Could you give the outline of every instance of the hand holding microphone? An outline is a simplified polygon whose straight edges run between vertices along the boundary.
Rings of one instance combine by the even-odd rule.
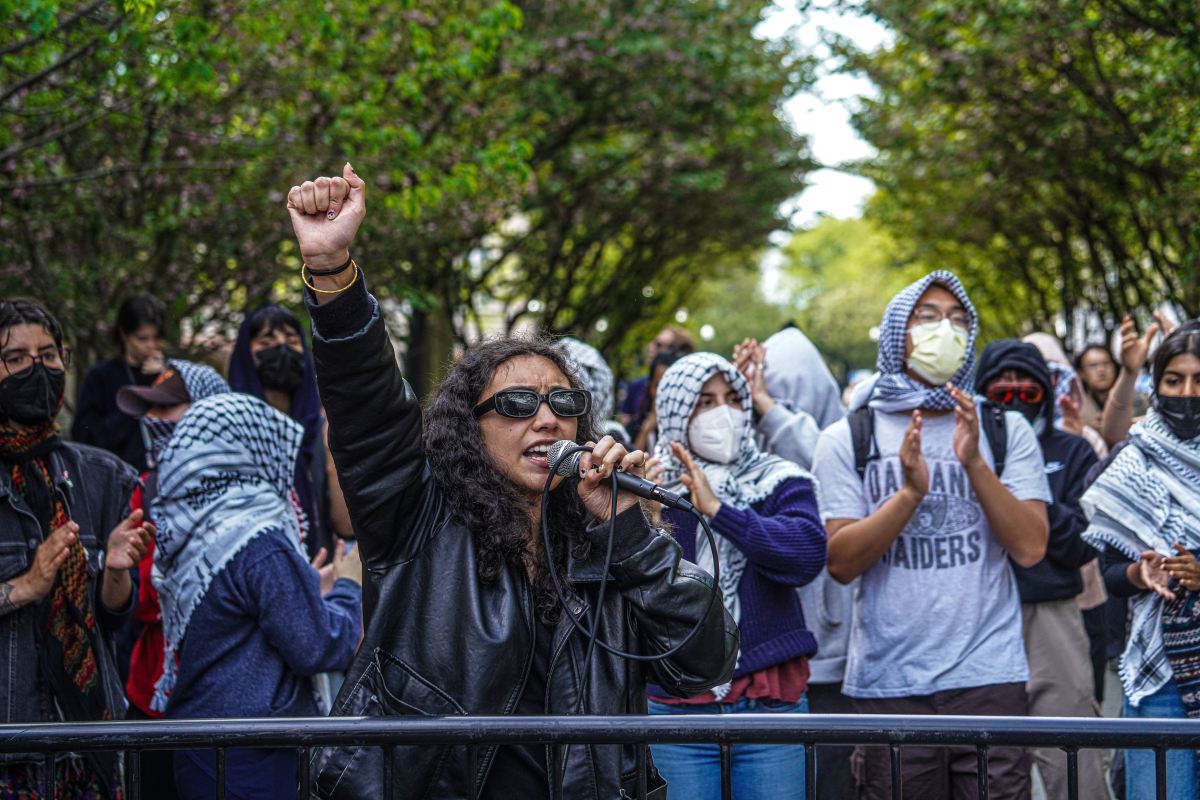
[[[608,435],[592,446],[592,452],[580,451],[562,458],[563,453],[577,444],[569,440],[560,440],[550,447],[548,457],[551,467],[561,476],[580,475],[579,493],[590,513],[601,522],[608,521],[611,509],[610,476],[619,464],[620,468],[615,473],[618,487],[617,510],[618,514],[636,504],[639,497],[654,501],[680,510],[691,511],[693,507],[688,501],[649,482],[643,477],[647,454],[641,451],[629,452]]]

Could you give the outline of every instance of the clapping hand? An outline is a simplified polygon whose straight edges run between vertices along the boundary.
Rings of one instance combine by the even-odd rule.
[[[929,467],[922,453],[921,431],[923,420],[919,410],[913,410],[912,419],[905,433],[898,454],[903,474],[904,488],[916,493],[918,500],[923,499],[928,492],[930,481]]]
[[[766,349],[753,338],[747,338],[734,348],[733,359],[735,365],[749,383],[754,410],[759,417],[765,416],[774,406],[775,402],[768,391],[765,382],[765,367]]]
[[[704,470],[696,464],[688,450],[680,442],[671,442],[670,446],[673,454],[682,464],[686,471],[681,475],[680,480],[688,489],[691,496],[691,501],[695,508],[711,519],[720,511],[721,503],[711,488]]]
[[[145,555],[156,531],[155,525],[144,520],[144,510],[136,509],[110,532],[107,542],[105,560],[106,569],[125,570],[135,568]]]
[[[1174,548],[1179,555],[1162,558],[1162,567],[1168,576],[1177,580],[1185,588],[1193,591],[1200,590],[1200,562],[1193,553],[1188,550],[1179,542],[1174,542]]]

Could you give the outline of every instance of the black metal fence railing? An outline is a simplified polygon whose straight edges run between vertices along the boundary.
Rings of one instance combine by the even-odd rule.
[[[1069,798],[1078,800],[1077,755],[1081,748],[1131,748],[1155,751],[1157,798],[1167,800],[1167,750],[1200,750],[1200,724],[1188,719],[1090,719],[1070,718],[743,714],[680,716],[434,717],[259,719],[27,724],[0,725],[0,753],[43,753],[48,787],[54,785],[55,753],[94,751],[125,752],[127,798],[141,800],[140,755],[146,750],[215,749],[219,800],[224,800],[225,752],[232,748],[293,748],[298,756],[299,798],[308,798],[310,752],[312,747],[333,745],[378,746],[387,751],[401,745],[455,745],[468,747],[473,760],[479,748],[493,744],[533,743],[588,744],[714,743],[721,747],[723,797],[729,799],[731,752],[740,743],[805,744],[807,798],[815,800],[816,744],[869,744],[890,746],[893,777],[898,777],[905,746],[975,747],[979,761],[978,798],[988,798],[987,769],[988,749],[996,746],[1053,747],[1066,751]],[[396,796],[397,782],[385,774],[385,798]],[[647,777],[645,759],[640,759],[639,794],[644,794]],[[901,798],[900,780],[892,780],[892,797]],[[384,758],[385,771],[392,759]]]

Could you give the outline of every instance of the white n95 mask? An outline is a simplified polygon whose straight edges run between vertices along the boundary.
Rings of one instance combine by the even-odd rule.
[[[945,384],[958,372],[965,360],[968,337],[966,332],[952,325],[948,318],[937,322],[914,326],[909,332],[912,340],[913,348],[908,360],[908,368],[933,385],[938,386]]]
[[[744,424],[744,412],[727,405],[723,405],[699,414],[688,425],[688,445],[693,454],[713,463],[730,463],[739,453]]]

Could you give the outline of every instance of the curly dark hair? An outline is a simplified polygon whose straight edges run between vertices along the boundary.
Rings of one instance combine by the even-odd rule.
[[[7,342],[7,334],[10,328],[23,324],[41,325],[51,336],[60,350],[63,346],[63,335],[61,326],[51,312],[38,302],[26,299],[17,299],[0,301],[0,337]]]
[[[482,432],[473,410],[500,364],[521,356],[540,356],[552,362],[567,377],[573,388],[583,388],[579,375],[553,340],[542,338],[513,338],[491,340],[469,349],[451,369],[427,405],[425,410],[424,447],[436,479],[453,499],[451,514],[473,534],[477,550],[478,576],[485,583],[493,582],[506,565],[525,570],[526,557],[531,555],[538,566],[533,583],[536,610],[542,622],[551,623],[558,619],[559,605],[542,550],[540,533],[529,542],[528,499],[488,459]],[[591,544],[583,534],[588,515],[574,488],[576,479],[567,479],[550,496],[547,519],[553,538],[555,571],[565,586],[567,539],[576,558],[586,557]],[[597,439],[592,414],[579,418],[576,441],[580,443]]]

